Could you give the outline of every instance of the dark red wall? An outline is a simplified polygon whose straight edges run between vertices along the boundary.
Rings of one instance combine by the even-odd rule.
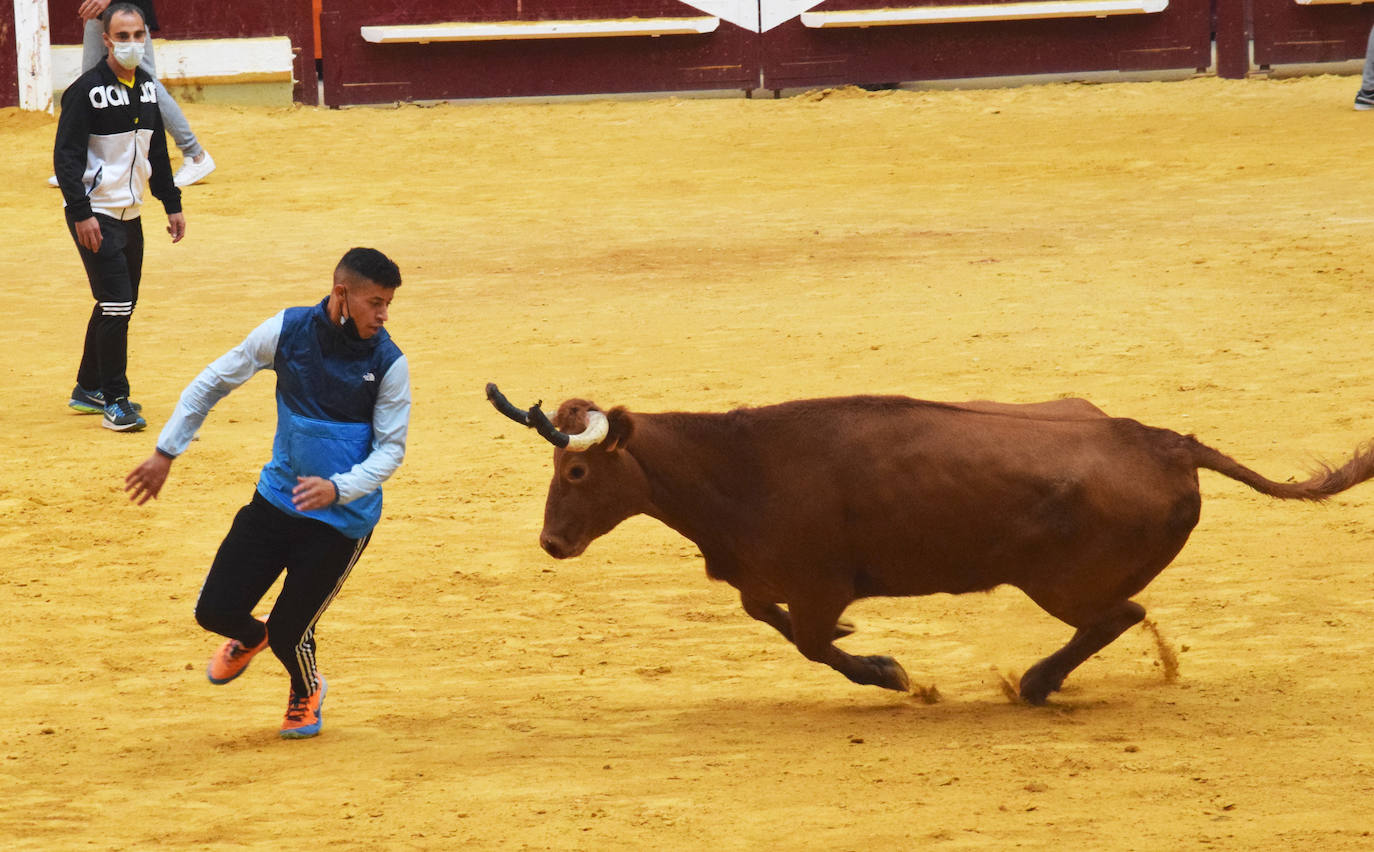
[[[163,2],[154,4],[160,28],[156,36],[169,39],[189,39],[282,36],[290,37],[294,53],[295,100],[312,105],[317,102],[317,76],[314,61],[315,50],[311,0],[228,0],[224,2]],[[81,0],[48,0],[53,44],[81,44],[83,26],[77,13]]]

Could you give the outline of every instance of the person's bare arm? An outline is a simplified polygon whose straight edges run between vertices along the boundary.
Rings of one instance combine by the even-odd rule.
[[[78,9],[78,14],[83,21],[88,20],[93,20],[100,17],[110,5],[111,0],[83,0]]]

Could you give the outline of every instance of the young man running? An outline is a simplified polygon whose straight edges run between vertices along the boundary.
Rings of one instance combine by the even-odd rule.
[[[290,674],[291,690],[280,736],[293,740],[319,734],[327,683],[316,667],[314,627],[360,557],[382,512],[381,485],[403,462],[410,410],[408,361],[383,327],[401,275],[395,264],[376,249],[353,248],[337,264],[330,294],[316,306],[288,308],[256,328],[243,342],[209,365],[184,391],[175,412],[159,436],[155,452],[127,476],[125,489],[139,506],[159,495],[174,459],[186,450],[215,403],[263,369],[275,370],[278,421],[272,457],[262,470],[253,499],[238,513],[209,570],[194,612],[201,627],[229,638],[209,661],[207,677],[219,685],[237,678],[257,653],[268,646]],[[251,612],[285,569],[283,587],[266,620],[255,619]]]

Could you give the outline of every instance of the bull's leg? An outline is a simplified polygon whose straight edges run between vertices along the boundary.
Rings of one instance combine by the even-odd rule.
[[[1067,675],[1089,658],[1145,617],[1145,609],[1135,602],[1126,601],[1105,611],[1099,620],[1078,629],[1070,641],[1062,648],[1033,665],[1020,679],[1020,696],[1029,703],[1036,705],[1044,704],[1051,692],[1058,691]]]
[[[792,620],[788,612],[773,602],[755,599],[741,593],[741,601],[745,612],[752,617],[771,626],[784,636],[789,642],[793,641]],[[842,617],[837,620],[832,638],[838,639],[851,634],[856,630],[852,621]]]
[[[855,683],[878,686],[899,691],[909,691],[909,680],[901,665],[888,656],[854,656],[841,651],[833,643],[841,613],[849,601],[833,602],[812,600],[804,602],[789,602],[793,643],[807,659],[829,665]]]

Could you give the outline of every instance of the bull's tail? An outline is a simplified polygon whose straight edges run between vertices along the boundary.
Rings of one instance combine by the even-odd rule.
[[[1236,461],[1189,436],[1187,440],[1196,466],[1214,471],[1243,483],[1261,493],[1275,498],[1304,500],[1320,502],[1374,477],[1374,442],[1367,443],[1358,448],[1348,462],[1335,468],[1323,463],[1304,481],[1280,483],[1270,480]]]

